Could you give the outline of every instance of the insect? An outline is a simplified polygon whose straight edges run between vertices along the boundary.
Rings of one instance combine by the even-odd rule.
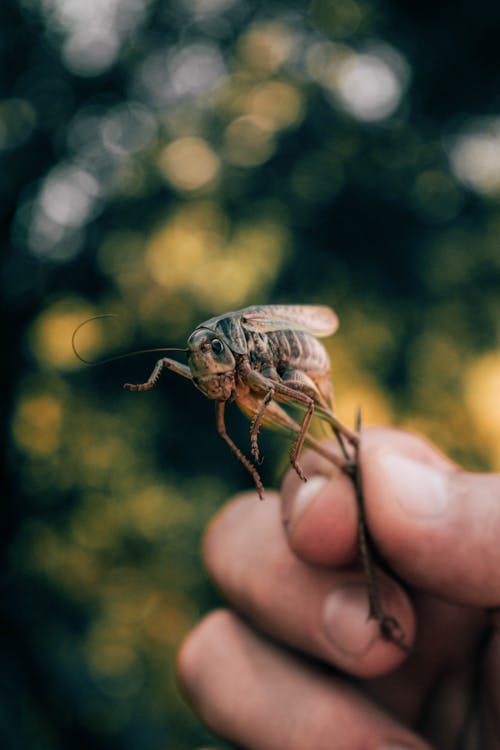
[[[218,432],[252,476],[261,499],[264,491],[257,467],[260,457],[258,438],[260,426],[275,427],[295,436],[290,456],[290,462],[300,477],[306,480],[297,459],[304,442],[315,443],[307,433],[314,413],[332,427],[339,440],[344,458],[329,453],[327,458],[342,466],[349,458],[342,437],[356,447],[358,436],[342,424],[333,413],[329,358],[324,348],[316,337],[332,335],[338,327],[338,317],[329,307],[270,305],[250,307],[209,319],[198,326],[187,340],[187,366],[169,358],[159,359],[148,381],[141,384],[125,383],[124,388],[133,391],[151,390],[156,384],[163,370],[169,369],[191,380],[204,395],[216,402],[216,422]],[[251,419],[250,440],[253,462],[249,460],[228,435],[225,423],[225,404],[234,401]],[[280,407],[279,403],[296,406],[305,412],[300,426]]]
[[[164,370],[170,370],[190,380],[208,398],[215,401],[217,431],[251,475],[262,500],[265,490],[257,467],[260,459],[258,437],[261,426],[276,428],[293,439],[289,461],[302,480],[307,480],[298,461],[303,444],[307,444],[350,476],[354,484],[359,514],[358,531],[361,559],[367,578],[369,597],[369,615],[378,621],[383,635],[405,649],[404,636],[396,619],[385,613],[381,604],[374,573],[373,552],[366,525],[357,461],[359,442],[359,423],[355,432],[341,423],[333,411],[329,356],[318,338],[330,336],[338,329],[338,317],[330,307],[311,305],[267,305],[250,307],[211,318],[197,326],[188,339],[186,349],[187,365],[165,356],[158,360],[148,380],[140,384],[125,383],[124,388],[131,391],[147,391],[154,388]],[[235,402],[251,419],[250,434],[251,460],[246,456],[228,435],[225,422],[225,407],[228,402]],[[337,440],[340,452],[336,452],[313,438],[308,431],[314,415],[330,427]],[[295,407],[304,414],[299,422],[291,417],[283,406]]]

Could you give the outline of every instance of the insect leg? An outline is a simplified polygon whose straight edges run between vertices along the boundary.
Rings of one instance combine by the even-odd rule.
[[[299,436],[296,444],[293,449],[291,461],[294,466],[293,459],[296,459],[304,441],[305,433],[309,426],[313,413],[329,423],[338,441],[347,465],[353,464],[346,447],[342,436],[346,435],[348,439],[355,447],[360,440],[354,432],[344,427],[331,411],[317,401],[316,390],[314,383],[307,383],[310,379],[303,373],[299,372],[300,378],[289,379],[276,387],[276,399],[288,403],[295,401],[299,405],[306,408],[306,414],[302,423],[304,432]]]
[[[300,426],[276,401],[271,400],[262,419],[262,424],[269,429],[274,429],[289,437],[296,437],[300,432]],[[310,435],[306,435],[305,439],[305,443],[319,454],[343,471],[347,471],[351,468],[344,459],[324,444],[316,440]],[[240,409],[252,419],[259,411],[262,403],[255,394],[251,392],[237,398],[236,402]]]
[[[218,434],[223,438],[231,450],[250,473],[255,483],[260,499],[264,499],[264,488],[259,474],[256,468],[248,459],[236,445],[229,436],[226,429],[224,416],[225,408],[225,402],[216,402],[216,421]]]
[[[326,410],[329,409],[322,394],[313,379],[303,372],[299,370],[287,370],[281,375],[282,382],[287,386],[292,389],[308,396],[314,400],[314,411],[319,406]],[[337,438],[346,462],[350,462],[350,458],[347,452],[339,432],[330,425]],[[297,456],[302,446],[305,435],[299,437],[293,449]],[[308,410],[304,419],[303,426],[306,421],[308,429],[313,414]]]
[[[258,410],[254,414],[251,424],[250,431],[250,440],[252,455],[256,463],[260,463],[260,453],[258,443],[258,436],[265,412],[268,406],[271,402],[274,394],[274,388],[269,384],[279,380],[279,376],[275,368],[271,365],[267,365],[261,369],[261,375],[267,379],[269,389],[260,405]]]
[[[193,379],[189,367],[169,358],[163,358],[158,360],[148,380],[141,384],[125,383],[123,387],[128,390],[133,391],[144,391],[151,390],[156,385],[161,373],[165,369],[169,369],[189,379]]]
[[[252,455],[256,463],[258,463],[260,459],[260,455],[258,443],[258,434],[264,415],[264,413],[272,399],[274,394],[274,388],[270,388],[260,405],[259,409],[252,420],[250,430],[250,442]]]
[[[368,592],[369,606],[369,619],[375,619],[378,623],[382,636],[399,647],[405,652],[409,652],[409,647],[405,640],[405,635],[397,618],[387,613],[383,607],[375,572],[374,549],[373,543],[370,537],[368,527],[363,496],[359,466],[359,446],[356,446],[354,460],[351,465],[352,469],[351,477],[353,481],[358,512],[357,531],[361,562],[366,579]],[[359,434],[361,428],[361,413],[359,409],[356,418],[356,430]]]
[[[298,455],[302,446],[314,412],[315,403],[313,398],[306,394],[288,387],[279,381],[272,380],[255,371],[248,364],[240,368],[240,376],[242,376],[251,389],[265,392],[265,397],[262,405],[255,419],[252,429],[254,434],[260,425],[265,409],[276,394],[285,395],[289,398],[278,398],[287,402],[293,399],[303,405],[306,409],[306,413],[303,419],[297,439],[291,450],[290,457],[291,464],[301,479],[306,482],[306,477],[297,462]]]
[[[308,411],[306,413],[301,424],[301,429],[296,441],[292,448],[290,455],[290,462],[299,476],[304,481],[308,481],[297,461],[298,456],[304,443],[314,411],[314,401],[311,400]]]
[[[333,412],[330,404],[326,401],[323,393],[319,389],[313,379],[305,373],[299,370],[289,370],[284,372],[279,379],[263,377],[264,373],[254,372],[247,361],[240,364],[240,372],[248,384],[255,388],[260,388],[267,392],[265,382],[272,383],[276,393],[285,395],[296,401],[298,405],[308,410],[312,398],[314,402],[314,411],[317,416],[327,422],[332,428],[335,434],[343,435],[351,445],[356,446],[359,441],[359,436],[340,421]],[[346,460],[350,460],[344,442],[338,440]],[[275,398],[280,398],[276,395]]]

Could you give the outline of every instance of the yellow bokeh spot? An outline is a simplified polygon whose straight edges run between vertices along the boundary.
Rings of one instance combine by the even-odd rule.
[[[127,509],[134,527],[146,537],[152,539],[164,537],[165,531],[181,521],[185,521],[191,512],[187,504],[168,492],[164,486],[159,484],[147,486],[130,496],[127,503]]]
[[[204,139],[195,137],[184,137],[176,140],[165,147],[159,155],[158,164],[160,170],[165,179],[175,188],[181,191],[196,191],[206,187],[213,183],[219,171],[220,161],[217,155]]]
[[[255,220],[253,224],[240,226],[234,232],[233,237],[228,236],[227,221],[214,204],[204,203],[185,205],[173,215],[168,223],[153,236],[146,251],[146,265],[154,281],[172,293],[188,293],[196,297],[199,303],[208,308],[223,311],[247,302],[255,295],[262,296],[267,286],[274,278],[283,260],[288,240],[287,233],[280,224],[267,219]]]
[[[90,651],[90,661],[93,668],[97,673],[107,675],[119,675],[128,670],[135,662],[135,655],[132,649],[126,644],[111,640],[106,643],[102,643],[97,647]]]
[[[91,595],[94,590],[98,573],[95,561],[86,551],[72,544],[65,538],[49,527],[40,523],[34,523],[31,532],[33,541],[31,551],[31,562],[37,573],[43,572],[54,582],[76,599],[82,600]]]
[[[42,457],[52,454],[57,448],[59,443],[63,411],[61,403],[51,395],[38,395],[22,399],[19,404],[13,420],[13,434],[16,442],[20,448],[32,454]]]
[[[500,469],[500,353],[495,351],[485,354],[473,363],[466,372],[464,380],[464,399],[474,425],[496,469]]]
[[[71,300],[55,303],[40,314],[35,323],[31,333],[31,342],[33,350],[38,360],[44,364],[55,368],[74,369],[80,367],[81,363],[74,354],[71,343],[74,331],[83,321],[92,316],[92,312],[88,307],[78,306]],[[84,357],[91,357],[100,346],[102,341],[101,321],[97,320],[82,327],[78,332],[77,339],[78,348]]]
[[[142,688],[144,677],[144,671],[139,649],[136,645],[136,639],[137,635],[133,627],[111,627],[105,622],[100,622],[94,629],[85,645],[87,661],[92,676],[104,693],[114,699],[125,699],[137,693]]]
[[[217,255],[224,243],[225,226],[224,217],[214,203],[203,202],[185,206],[173,214],[169,221],[153,235],[146,250],[146,265],[153,279],[162,286],[174,289],[187,287],[200,266],[211,255]]]
[[[285,25],[274,22],[254,24],[248,32],[243,35],[239,43],[239,54],[246,65],[260,72],[271,73],[280,68],[293,51],[294,41],[292,33]]]
[[[276,81],[270,81],[255,87],[247,97],[247,112],[266,121],[271,129],[277,130],[289,127],[299,121],[302,114],[302,103],[300,94],[295,87],[287,83]]]
[[[171,595],[167,598],[158,594],[155,600],[145,618],[144,629],[148,637],[166,646],[177,647],[192,623],[190,618],[193,616],[191,603],[178,596]]]
[[[130,566],[112,568],[106,574],[100,584],[100,590],[103,600],[103,610],[107,620],[118,625],[138,622],[144,618],[154,604],[155,598],[155,592],[151,588],[152,582],[148,580],[143,571]]]
[[[270,121],[264,117],[252,115],[244,115],[232,121],[225,130],[225,155],[228,161],[238,166],[247,167],[257,166],[267,160],[272,154],[275,146],[272,127]]]
[[[338,397],[336,401],[336,410],[344,423],[353,427],[355,422],[358,409],[361,408],[362,426],[391,424],[393,420],[392,410],[389,402],[380,388],[372,381],[365,379],[358,382],[347,384],[340,384],[338,390]]]

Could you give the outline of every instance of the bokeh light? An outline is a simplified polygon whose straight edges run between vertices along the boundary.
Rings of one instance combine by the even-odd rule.
[[[302,107],[301,96],[298,89],[288,83],[277,81],[269,81],[259,85],[251,91],[248,97],[248,110],[250,114],[268,121],[270,128],[274,130],[278,130],[289,127],[299,122],[302,114]]]
[[[45,394],[31,397],[19,402],[18,409],[13,422],[13,432],[15,441],[21,449],[37,456],[45,456],[54,452],[59,444],[63,407],[57,399]]]
[[[175,140],[164,148],[159,156],[159,168],[164,177],[177,189],[183,191],[197,191],[214,183],[219,170],[220,162],[216,154],[202,138],[186,137]]]
[[[147,248],[145,262],[153,280],[167,291],[179,291],[193,296],[209,310],[219,304],[223,310],[241,306],[252,299],[252,295],[265,288],[272,282],[284,258],[287,247],[287,235],[281,226],[265,219],[241,226],[230,232],[227,219],[213,203],[203,202],[189,205],[173,214],[169,222],[153,235]]]
[[[82,322],[91,316],[91,309],[76,299],[69,298],[60,300],[49,306],[38,316],[31,333],[31,341],[34,354],[43,365],[60,370],[77,368],[82,365],[75,356],[71,345],[73,333]],[[102,341],[99,322],[94,321],[92,326],[88,325],[81,328],[78,337],[78,343],[88,355],[97,352]]]
[[[470,123],[466,131],[456,136],[450,150],[451,163],[454,171],[459,179],[466,185],[479,192],[490,194],[498,194],[500,190],[500,121],[497,117],[481,122]]]
[[[330,83],[334,96],[345,110],[362,121],[376,121],[384,119],[393,114],[399,105],[406,85],[407,67],[400,55],[393,50],[384,47],[361,53],[351,53],[343,55]]]
[[[253,70],[261,74],[273,74],[288,60],[294,49],[294,33],[287,25],[277,22],[260,22],[253,25],[241,36],[238,46],[238,51],[243,62]]]
[[[493,468],[498,471],[500,470],[500,352],[494,351],[485,354],[472,363],[464,375],[464,388],[465,402],[468,408],[473,430],[477,431],[479,437],[488,452]]]
[[[63,34],[64,41],[61,47],[61,54],[64,63],[70,72],[83,76],[96,76],[106,71],[117,59],[121,46],[135,27],[141,23],[148,9],[149,0],[108,0],[104,3],[99,0],[91,0],[84,2],[77,0],[31,0],[41,5],[49,26]]]
[[[225,155],[228,161],[238,166],[249,167],[257,166],[267,160],[272,154],[274,150],[274,142],[273,133],[266,118],[258,117],[251,115],[244,115],[233,120],[228,126],[225,133]]]

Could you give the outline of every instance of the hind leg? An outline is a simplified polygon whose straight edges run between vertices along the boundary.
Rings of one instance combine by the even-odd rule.
[[[239,375],[254,393],[264,393],[264,400],[259,409],[252,427],[254,439],[265,414],[265,410],[274,398],[284,403],[293,405],[298,404],[307,411],[302,422],[299,435],[290,455],[290,461],[299,476],[305,481],[305,477],[300,467],[297,463],[297,456],[303,443],[314,411],[315,403],[314,399],[310,396],[285,384],[282,380],[274,380],[252,369],[248,363],[244,361],[240,365]]]
[[[279,376],[274,367],[269,366],[263,368],[260,375],[267,380],[267,392],[252,420],[250,430],[250,441],[252,457],[256,463],[260,463],[260,453],[258,443],[258,436],[261,424],[262,424],[266,410],[273,399],[274,391],[273,383],[279,380]]]
[[[305,416],[301,424],[301,428],[296,441],[292,448],[290,456],[290,460],[300,477],[304,480],[306,479],[297,463],[298,457],[303,446],[316,405],[326,406],[319,390],[314,382],[308,375],[301,371],[293,370],[286,370],[281,376],[281,380],[284,385],[296,392],[308,397],[309,402]]]

